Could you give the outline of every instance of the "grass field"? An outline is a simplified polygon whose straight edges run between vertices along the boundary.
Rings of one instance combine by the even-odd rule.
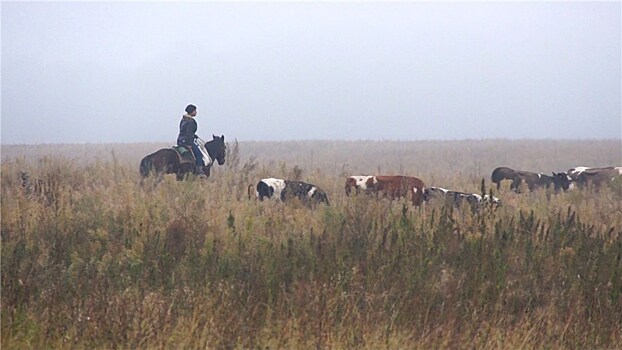
[[[172,174],[158,184],[151,178],[141,184],[138,167],[141,158],[167,144],[3,145],[1,176],[1,307],[1,348],[302,348],[371,349],[490,348],[494,349],[553,348],[616,349],[622,344],[622,181],[617,180],[599,191],[572,191],[556,194],[550,190],[514,194],[507,183],[495,194],[505,205],[476,212],[430,203],[415,209],[406,200],[392,201],[361,196],[346,197],[343,188],[346,176],[364,174],[402,174],[420,177],[427,185],[478,193],[490,191],[490,172],[497,166],[548,173],[580,166],[622,166],[621,140],[467,140],[463,141],[341,141],[235,142],[228,144],[227,164],[213,167],[210,179],[177,182]],[[248,200],[246,187],[264,177],[299,178],[325,189],[332,205],[311,210],[299,203]],[[20,172],[28,172],[34,186],[23,189]]]

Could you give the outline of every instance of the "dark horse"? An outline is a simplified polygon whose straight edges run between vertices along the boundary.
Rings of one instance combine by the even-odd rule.
[[[556,192],[560,190],[568,190],[570,184],[570,180],[566,173],[553,173],[553,176],[549,176],[544,174],[525,171],[519,171],[506,167],[498,167],[492,171],[491,179],[493,183],[497,184],[497,189],[499,189],[501,181],[506,180],[513,180],[510,188],[516,192],[519,192],[519,187],[523,182],[526,183],[530,191],[532,191],[538,188],[547,188],[551,185],[553,185]]]
[[[525,171],[516,171],[516,174],[511,185],[511,189],[518,193],[519,191],[519,186],[524,182],[527,184],[529,191],[533,191],[539,188],[549,188],[552,184],[556,193],[561,190],[565,191],[569,189],[570,181],[565,173],[558,173],[552,172],[553,176],[546,175],[541,173],[536,173]]]
[[[166,174],[176,174],[178,180],[183,180],[186,174],[194,172],[196,166],[190,162],[181,162],[180,157],[176,150],[172,148],[163,148],[145,157],[141,160],[140,167],[140,172],[143,178],[148,177],[152,172],[160,176]],[[213,140],[206,142],[205,147],[211,159],[217,161],[219,165],[225,164],[226,150],[226,146],[224,142],[224,135],[220,137],[213,135]],[[210,175],[210,171],[213,161],[203,168],[203,172],[208,178]]]
[[[500,189],[501,181],[506,180],[513,180],[516,175],[516,171],[515,170],[508,167],[499,167],[494,169],[491,175],[491,181],[497,185],[497,189],[499,190]]]

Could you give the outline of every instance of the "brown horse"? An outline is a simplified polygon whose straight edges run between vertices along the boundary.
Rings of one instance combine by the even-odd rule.
[[[404,197],[407,198],[410,194],[413,205],[419,206],[423,203],[425,186],[424,182],[419,178],[408,176],[390,176],[376,175],[371,183],[370,190],[378,194],[378,192],[382,192],[384,196],[393,199]]]
[[[143,178],[147,177],[153,173],[159,176],[166,174],[176,174],[178,180],[183,180],[187,174],[195,172],[195,164],[191,162],[181,162],[180,157],[176,150],[172,148],[164,148],[146,156],[141,160],[140,167],[140,172]],[[211,159],[217,161],[219,165],[225,164],[226,150],[226,146],[224,142],[224,135],[220,137],[213,135],[213,140],[206,142],[205,147]],[[202,168],[204,173],[208,178],[210,175],[210,170],[213,162]]]

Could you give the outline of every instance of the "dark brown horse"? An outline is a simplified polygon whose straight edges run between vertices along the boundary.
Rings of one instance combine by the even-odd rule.
[[[546,175],[541,173],[536,173],[525,171],[516,171],[511,187],[515,192],[519,193],[519,187],[523,182],[527,184],[529,191],[533,191],[539,188],[549,188],[552,184],[556,193],[561,190],[567,191],[570,184],[570,180],[566,174],[567,173],[558,173],[552,172],[553,176]]]
[[[494,169],[491,175],[491,181],[497,185],[497,189],[499,190],[501,185],[501,181],[506,180],[513,180],[516,175],[516,171],[515,170],[508,167],[499,167]]]
[[[540,173],[536,173],[525,171],[516,171],[511,187],[514,191],[519,192],[519,187],[523,182],[527,184],[529,191],[533,191],[538,188],[547,188],[554,184],[554,177],[546,175]]]
[[[525,171],[516,170],[506,167],[498,167],[492,171],[491,179],[493,183],[497,184],[497,189],[500,188],[501,181],[506,180],[513,180],[510,188],[516,192],[519,192],[519,187],[523,182],[526,183],[530,191],[532,191],[538,188],[547,188],[552,185],[553,185],[556,192],[560,190],[568,190],[570,183],[570,179],[566,173],[552,173],[553,176]]]
[[[182,162],[179,155],[175,149],[171,148],[164,148],[146,156],[141,160],[140,167],[140,172],[143,178],[147,177],[152,174],[160,176],[167,174],[176,174],[178,180],[183,180],[187,174],[195,172],[195,164],[192,162]],[[208,178],[210,175],[210,170],[214,160],[218,161],[219,166],[225,164],[226,150],[226,146],[224,142],[224,135],[220,137],[213,135],[213,140],[206,142],[205,147],[212,161],[212,162],[203,168],[203,172]]]

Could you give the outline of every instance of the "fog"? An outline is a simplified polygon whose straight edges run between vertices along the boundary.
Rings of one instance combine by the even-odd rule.
[[[251,2],[1,2],[2,55],[1,142],[5,144],[143,142],[175,142],[185,105],[192,103],[198,107],[198,134],[205,138],[222,133],[230,140],[386,140],[526,138],[578,139],[622,138],[622,72],[621,2],[595,2]]]

